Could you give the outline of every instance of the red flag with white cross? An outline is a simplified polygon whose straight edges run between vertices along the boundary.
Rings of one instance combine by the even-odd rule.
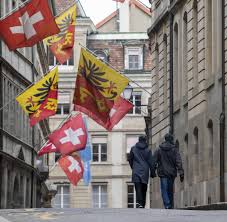
[[[54,144],[61,154],[66,155],[70,154],[76,151],[84,149],[86,146],[87,138],[87,134],[85,125],[81,114],[71,118],[65,122],[61,128],[55,131],[50,135],[49,136],[49,140]]]
[[[48,140],[41,148],[38,152],[38,156],[41,156],[45,154],[54,152],[58,152],[58,150],[53,143],[52,143]]]
[[[121,97],[119,97],[110,111],[110,115],[109,113],[110,118],[105,128],[111,131],[112,129],[133,107],[133,104],[129,101]]]
[[[48,4],[48,0],[31,0],[22,7],[5,18],[0,21],[0,36],[4,41],[7,45],[10,50],[14,50],[18,48],[26,47],[30,47],[34,45],[38,42],[49,36],[59,33],[60,31],[56,23]]]
[[[64,171],[68,178],[71,183],[76,186],[79,181],[83,176],[83,174],[84,170],[83,165],[79,156],[62,156],[58,161],[58,162],[62,169]]]

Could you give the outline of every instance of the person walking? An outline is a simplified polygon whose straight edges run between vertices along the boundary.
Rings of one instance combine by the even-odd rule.
[[[151,172],[152,162],[152,154],[150,149],[148,149],[147,141],[146,140],[146,136],[142,135],[143,136],[139,136],[139,140],[138,141],[131,149],[128,159],[130,166],[132,170],[132,181],[134,184],[136,192],[136,207],[139,208],[144,208],[146,203],[146,197],[147,187],[149,176],[149,172]]]
[[[174,181],[177,176],[177,172],[179,173],[180,177],[180,181],[183,182],[184,180],[184,171],[182,166],[182,162],[180,154],[174,143],[174,139],[172,135],[168,132],[165,136],[165,140],[154,153],[152,163],[152,177],[156,176],[155,170],[157,169],[158,176],[160,177],[160,181],[161,191],[164,207],[167,209],[173,209],[174,205],[173,203],[174,185]]]

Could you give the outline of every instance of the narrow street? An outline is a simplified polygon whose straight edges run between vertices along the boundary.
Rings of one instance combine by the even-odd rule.
[[[189,222],[227,222],[227,211],[200,211],[178,210],[149,209],[58,209],[17,209],[13,210],[0,210],[0,222],[29,222],[50,221],[61,222],[65,221],[70,222],[100,222],[104,221],[113,222],[128,222],[126,221],[135,222],[162,222],[166,221],[171,222],[182,222],[180,221]]]

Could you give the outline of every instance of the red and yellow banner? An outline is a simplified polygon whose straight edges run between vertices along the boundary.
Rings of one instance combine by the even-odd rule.
[[[58,67],[56,67],[49,73],[38,82],[34,85],[18,96],[16,99],[24,111],[29,115],[30,121],[30,125],[32,126],[36,124],[38,122],[50,116],[55,114],[57,109],[57,105],[58,99],[57,101],[58,93]]]
[[[74,43],[75,28],[76,20],[76,4],[71,7],[66,11],[60,15],[56,17],[55,21],[58,26],[61,32],[57,34],[47,38],[44,41],[50,48],[51,51],[59,62],[62,64],[68,60],[72,55]]]

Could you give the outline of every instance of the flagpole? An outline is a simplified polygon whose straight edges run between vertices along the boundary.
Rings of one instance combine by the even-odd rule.
[[[151,93],[139,84],[127,76],[122,73],[114,67],[109,63],[100,58],[93,52],[91,50],[84,46],[80,43],[79,44],[79,45],[88,51],[92,54],[97,58],[109,66],[113,69],[118,72],[123,76],[127,78],[130,82],[132,82],[137,85],[137,86],[145,91],[149,94],[152,95]]]

